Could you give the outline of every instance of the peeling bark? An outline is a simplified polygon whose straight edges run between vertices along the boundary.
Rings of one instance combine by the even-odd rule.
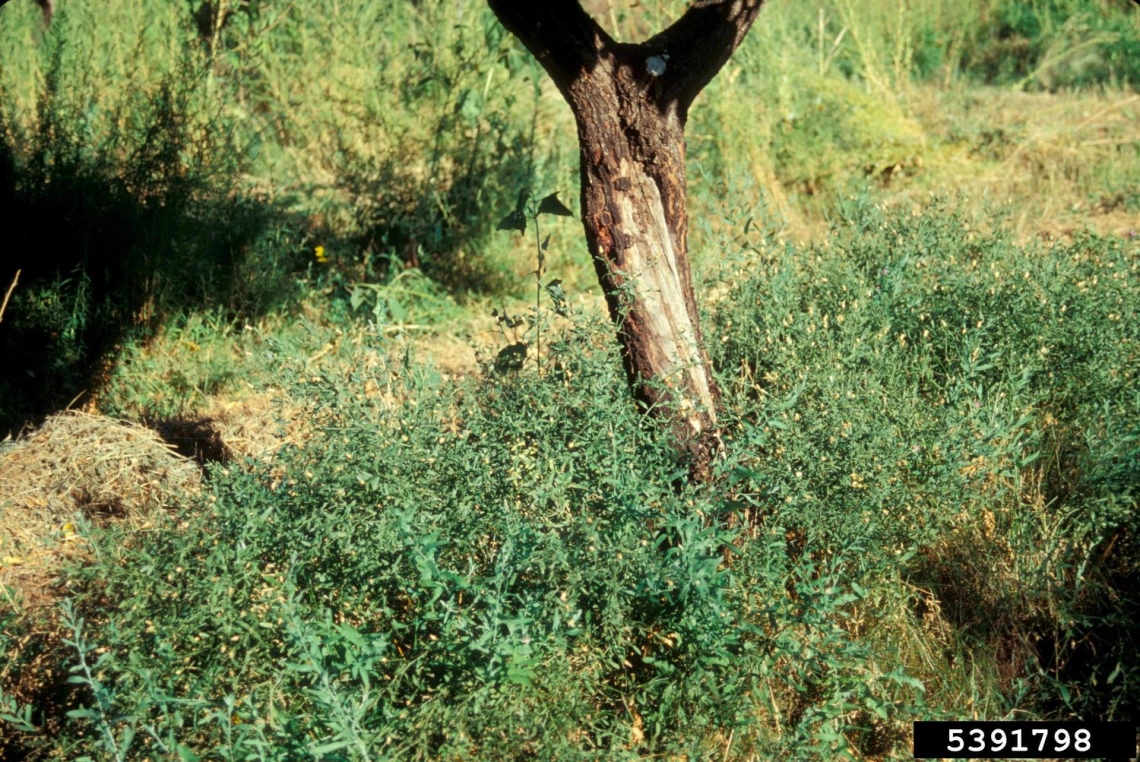
[[[688,258],[684,127],[691,102],[725,63],[742,40],[759,11],[763,0],[699,0],[672,26],[641,44],[618,44],[573,0],[489,0],[489,5],[507,29],[516,35],[542,64],[571,107],[576,120],[581,157],[582,215],[588,246],[622,345],[626,368],[636,395],[655,413],[671,420],[694,479],[706,479],[710,460],[719,444],[716,412],[719,394],[702,341]]]

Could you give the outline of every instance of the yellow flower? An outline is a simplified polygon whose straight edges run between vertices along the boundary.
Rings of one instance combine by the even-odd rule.
[[[317,263],[322,264],[329,262],[327,257],[325,247],[319,245],[315,247],[314,252]]]

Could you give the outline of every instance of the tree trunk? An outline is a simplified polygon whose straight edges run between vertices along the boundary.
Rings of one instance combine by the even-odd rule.
[[[613,56],[601,60],[591,77],[579,80],[571,89],[572,107],[577,123],[581,157],[582,215],[588,244],[622,347],[627,371],[636,396],[652,410],[674,422],[679,445],[689,454],[694,474],[703,475],[717,442],[716,410],[718,391],[702,342],[688,259],[684,128],[675,113],[659,113],[647,96],[646,88],[654,85],[635,76],[633,65]]]
[[[719,394],[702,342],[688,259],[684,127],[691,101],[723,65],[744,36],[759,9],[761,0],[700,0],[673,26],[642,44],[618,44],[573,0],[488,0],[498,19],[536,55],[568,102],[576,119],[581,156],[582,216],[588,244],[622,347],[627,371],[637,397],[673,425],[679,448],[688,456],[691,476],[702,481],[719,442],[716,411]]]
[[[41,10],[43,22],[45,27],[50,27],[54,15],[55,7],[55,0],[36,0]]]

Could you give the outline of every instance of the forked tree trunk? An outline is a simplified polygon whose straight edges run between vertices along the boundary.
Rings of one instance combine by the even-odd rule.
[[[679,447],[688,455],[691,475],[702,480],[719,442],[716,412],[719,394],[702,342],[688,259],[684,129],[690,104],[739,45],[760,8],[762,0],[704,0],[695,3],[674,25],[642,44],[618,44],[573,0],[488,0],[499,19],[538,58],[568,102],[576,118],[581,159],[582,215],[587,241],[623,350],[627,371],[637,397],[674,424]]]

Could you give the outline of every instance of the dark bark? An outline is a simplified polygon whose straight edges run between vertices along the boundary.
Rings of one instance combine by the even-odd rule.
[[[679,443],[690,459],[690,471],[698,480],[706,477],[709,461],[719,443],[716,412],[719,393],[704,351],[688,261],[684,128],[691,103],[738,47],[759,11],[763,0],[706,0],[695,2],[675,24],[641,44],[617,44],[575,0],[488,0],[501,22],[536,56],[568,102],[576,118],[581,159],[582,215],[588,246],[623,348],[627,371],[637,397],[674,423]]]

